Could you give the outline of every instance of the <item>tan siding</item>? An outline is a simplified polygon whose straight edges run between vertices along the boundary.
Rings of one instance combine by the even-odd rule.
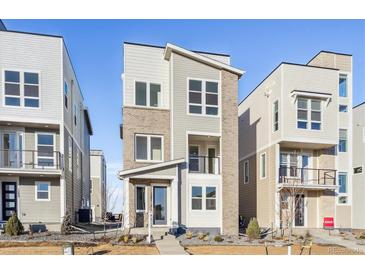
[[[309,62],[309,65],[318,66],[322,67],[335,68],[339,69],[343,71],[349,71],[349,73],[352,69],[352,56],[343,55],[324,52],[320,52],[314,59]]]
[[[351,221],[352,216],[351,211],[351,206],[346,206],[342,205],[336,207],[336,227],[339,228],[352,228]]]
[[[60,222],[61,218],[60,213],[60,184],[59,179],[45,178],[28,178],[22,177],[19,181],[19,208],[20,210],[19,215],[22,222],[27,222],[34,223],[41,222],[45,223],[50,222]],[[35,198],[35,181],[51,182],[51,186],[50,190],[51,194],[51,198],[50,201],[36,201]]]

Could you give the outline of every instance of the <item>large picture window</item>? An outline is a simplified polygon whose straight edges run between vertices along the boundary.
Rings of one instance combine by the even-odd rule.
[[[298,98],[297,103],[297,128],[302,129],[321,130],[321,122],[322,118],[321,107],[321,101],[319,100],[312,99]]]
[[[135,159],[138,161],[151,161],[158,162],[163,161],[163,138],[162,136],[150,135],[145,135],[137,134],[135,137]]]
[[[135,84],[135,105],[140,106],[157,107],[161,107],[161,85],[156,83],[150,83],[146,82],[136,81]]]
[[[218,82],[201,80],[189,79],[188,84],[188,112],[191,114],[201,114],[205,115],[218,116]]]
[[[39,91],[40,87],[39,80],[39,74],[34,72],[25,72],[5,70],[4,73],[4,104],[7,106],[21,106],[31,108],[39,108]]]

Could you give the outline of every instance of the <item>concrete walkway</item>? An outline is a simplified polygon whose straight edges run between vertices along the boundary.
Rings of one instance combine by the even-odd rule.
[[[178,240],[172,235],[166,235],[168,236],[163,236],[161,240],[161,238],[157,238],[155,241],[156,247],[158,248],[160,255],[188,255],[180,244]]]
[[[329,235],[327,231],[314,230],[309,232],[316,238],[320,238],[319,239],[330,244],[336,244],[345,247],[354,251],[355,252],[360,252],[365,253],[365,246],[363,245],[359,245],[353,240],[346,240],[342,237],[338,235]]]

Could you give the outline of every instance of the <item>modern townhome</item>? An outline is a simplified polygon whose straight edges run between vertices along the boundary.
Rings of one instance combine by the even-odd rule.
[[[121,127],[121,136],[123,140],[123,170],[118,174],[124,182],[124,215],[126,227],[147,227],[150,218],[152,226],[175,230],[179,227],[225,234],[238,234],[238,122],[237,111],[238,81],[244,72],[230,65],[230,56],[222,54],[191,51],[169,43],[163,47],[130,43],[124,43],[123,104],[123,123]]]
[[[91,186],[91,200],[92,222],[98,222],[102,221],[105,215],[107,206],[106,201],[107,203],[106,194],[106,163],[103,151],[99,150],[92,149],[90,152],[90,164]]]
[[[4,30],[0,30],[0,187],[0,221],[4,224],[13,213],[17,214],[27,230],[29,224],[45,224],[48,230],[58,230],[66,212],[72,213],[72,221],[77,222],[77,212],[81,209],[88,209],[90,205],[90,170],[89,141],[92,130],[87,109],[63,38],[58,36]]]
[[[353,107],[353,148],[354,146],[353,153],[353,229],[365,229],[365,198],[365,174],[364,170],[365,164],[365,102]]]
[[[295,228],[323,228],[324,218],[338,228],[352,228],[352,144],[348,141],[352,139],[352,55],[321,51],[305,65],[289,63],[281,63],[239,104],[239,194],[240,198],[239,213],[246,220],[252,217],[257,217],[260,226],[286,228],[291,222]],[[293,215],[287,212],[292,208]]]

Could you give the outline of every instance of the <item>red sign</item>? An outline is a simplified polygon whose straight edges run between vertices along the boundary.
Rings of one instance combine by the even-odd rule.
[[[326,229],[334,229],[334,218],[332,217],[324,217],[323,220],[323,228]]]

